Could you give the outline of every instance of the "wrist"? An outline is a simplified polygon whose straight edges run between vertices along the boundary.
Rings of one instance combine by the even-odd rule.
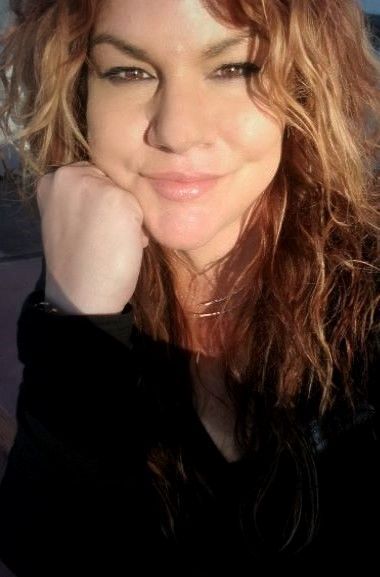
[[[113,300],[109,298],[106,300],[97,296],[97,298],[80,295],[76,295],[68,299],[61,289],[54,284],[46,282],[44,294],[45,298],[43,300],[49,305],[42,305],[40,309],[51,308],[55,314],[78,315],[104,315],[117,314],[121,313],[125,304],[115,304]]]
[[[50,314],[55,314],[60,315],[67,314],[63,310],[54,305],[50,302],[46,300],[44,300],[38,302],[34,304],[34,308],[45,313]]]

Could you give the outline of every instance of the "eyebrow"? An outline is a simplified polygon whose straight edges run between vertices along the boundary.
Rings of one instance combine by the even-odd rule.
[[[90,51],[97,45],[105,43],[113,46],[123,53],[127,55],[143,61],[149,62],[150,58],[149,53],[145,50],[137,46],[127,42],[120,38],[107,33],[102,33],[90,39]],[[201,59],[209,59],[218,55],[230,48],[241,43],[252,36],[246,33],[224,39],[215,44],[207,45],[201,52]]]

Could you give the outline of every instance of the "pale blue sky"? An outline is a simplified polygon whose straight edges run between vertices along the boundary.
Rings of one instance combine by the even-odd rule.
[[[361,2],[364,8],[367,12],[376,14],[380,14],[380,0],[361,0]]]

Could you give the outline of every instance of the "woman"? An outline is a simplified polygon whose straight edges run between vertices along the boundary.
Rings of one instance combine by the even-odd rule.
[[[378,517],[376,348],[377,270],[376,158],[379,129],[379,67],[356,0],[338,0],[159,0],[25,0],[12,3],[18,19],[3,43],[2,76],[6,94],[2,117],[5,128],[11,118],[21,126],[15,139],[34,182],[41,217],[45,267],[34,292],[26,299],[18,325],[19,356],[25,366],[18,404],[18,432],[1,488],[1,556],[17,575],[89,575],[125,571],[136,564],[139,575],[155,569],[170,575],[246,575],[279,566],[310,571],[327,563],[370,565],[375,558],[377,535],[370,526]]]

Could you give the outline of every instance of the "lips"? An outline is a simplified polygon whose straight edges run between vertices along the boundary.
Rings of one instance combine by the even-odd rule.
[[[207,180],[220,177],[222,175],[215,174],[196,172],[162,172],[160,173],[154,173],[145,175],[149,178],[163,181],[186,182],[190,183]]]
[[[221,175],[212,175],[204,173],[188,173],[169,172],[165,173],[156,173],[147,177],[151,185],[155,192],[164,198],[169,200],[178,201],[192,200],[198,198],[214,187],[222,177]]]
[[[178,201],[183,200],[191,200],[199,197],[216,185],[218,178],[209,179],[200,181],[186,182],[152,179],[151,183],[154,190],[163,197],[169,200],[174,200]]]

